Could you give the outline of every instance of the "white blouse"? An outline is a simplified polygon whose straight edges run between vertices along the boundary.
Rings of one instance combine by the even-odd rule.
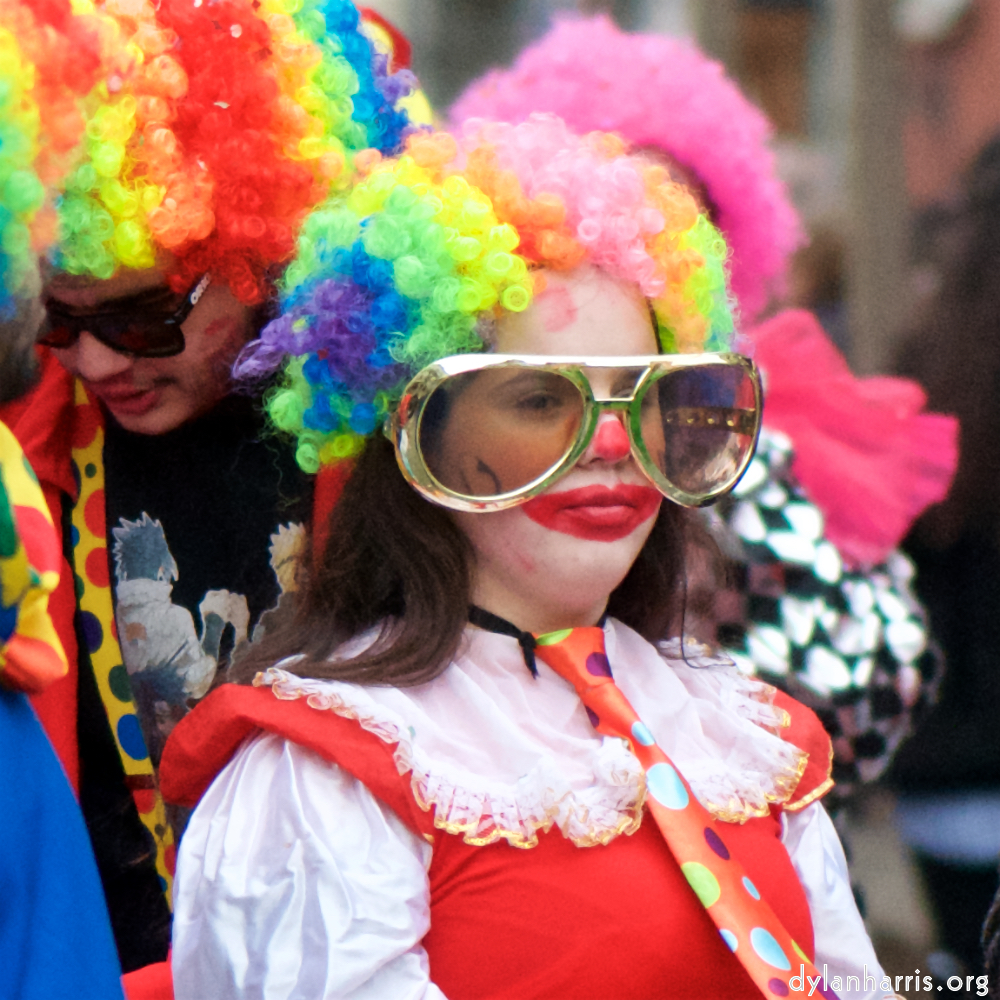
[[[176,1000],[319,1000],[323,998],[442,998],[430,978],[422,940],[430,925],[428,868],[433,850],[355,779],[314,753],[272,734],[249,739],[209,788],[192,816],[180,848],[175,885],[173,964]],[[394,747],[400,773],[410,772],[416,798],[435,807],[435,823],[442,828],[527,846],[553,824],[578,845],[602,843],[639,824],[645,792],[642,770],[622,740],[597,735],[570,685],[540,662],[537,681],[527,671],[515,640],[470,628],[460,654],[440,678],[416,688],[364,688],[340,682],[303,680],[273,667],[262,679],[281,698],[306,697],[314,708],[354,719]],[[770,803],[787,801],[798,777],[802,753],[777,737],[784,713],[770,705],[768,687],[743,676],[727,662],[689,653],[684,663],[678,646],[659,651],[619,622],[606,626],[606,646],[616,681],[706,807],[727,821],[766,813]],[[883,978],[854,902],[840,841],[823,807],[816,802],[797,813],[783,813],[782,838],[804,889],[813,921],[817,967],[833,975]],[[841,996],[882,997],[876,990],[840,991]]]

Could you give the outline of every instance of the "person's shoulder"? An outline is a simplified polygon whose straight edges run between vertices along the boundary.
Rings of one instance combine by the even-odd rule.
[[[51,745],[25,695],[0,686],[0,761],[17,761],[17,766],[0,769],[0,805],[5,819],[4,856],[0,863],[0,883],[4,887],[5,918],[0,924],[0,964],[5,980],[20,984],[17,996],[30,1000],[57,996],[118,997],[120,969],[100,882],[81,813]]]
[[[49,351],[39,348],[39,378],[33,389],[24,397],[0,407],[0,420],[8,426],[23,448],[25,454],[42,484],[52,482],[64,489],[73,485],[69,466],[71,450],[78,436],[74,378],[60,365]],[[86,410],[89,417],[100,420],[99,409],[89,405]]]
[[[288,686],[265,683],[250,685],[224,684],[211,693],[175,726],[164,748],[159,774],[161,790],[166,801],[190,808],[196,806],[203,794],[249,739],[261,733],[270,733],[314,753],[359,779],[376,797],[391,807],[409,828],[420,835],[434,830],[431,818],[419,809],[410,791],[408,776],[400,774],[394,759],[392,745],[360,725],[356,719],[325,710],[328,706],[316,694],[300,696],[290,693]],[[267,671],[264,677],[273,683],[273,671]]]
[[[832,741],[815,712],[757,677],[744,673],[724,651],[688,638],[683,641],[677,638],[655,644],[655,649],[691,700],[690,705],[701,720],[701,732],[715,744],[721,758],[736,760],[731,748],[742,745],[745,762],[752,759],[761,773],[772,773],[774,797],[769,800],[792,812],[801,810],[827,793],[832,787]],[[650,644],[620,623],[614,623],[619,644],[624,640],[634,663],[642,666],[648,677],[651,666],[647,655],[639,655]],[[651,704],[648,709],[655,714],[659,709]]]
[[[0,405],[0,419],[16,431],[23,421],[35,422],[47,417],[52,418],[66,405],[73,403],[73,376],[59,363],[51,352],[43,348],[37,350],[38,376],[32,389],[23,396],[11,402]]]
[[[833,748],[831,738],[814,711],[780,690],[775,689],[773,704],[787,714],[788,722],[779,732],[783,740],[804,751],[808,756],[804,771],[790,799],[784,803],[783,809],[794,812],[802,809],[821,798],[833,787],[832,769],[833,763]]]

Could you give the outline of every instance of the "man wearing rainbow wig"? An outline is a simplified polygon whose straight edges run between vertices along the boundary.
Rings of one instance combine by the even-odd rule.
[[[97,49],[64,58],[60,89],[41,76],[28,91],[43,124],[79,117],[78,147],[66,141],[48,146],[38,176],[59,191],[53,211],[32,220],[36,245],[56,237],[42,292],[41,382],[34,394],[3,412],[38,474],[48,509],[62,533],[61,578],[49,605],[71,669],[36,700],[39,713],[79,795],[99,865],[123,969],[127,974],[168,956],[173,853],[186,816],[165,810],[157,789],[156,764],[170,729],[264,630],[288,611],[311,493],[290,454],[264,434],[255,401],[231,392],[229,365],[266,316],[275,278],[293,255],[298,227],[312,208],[349,181],[359,162],[394,151],[411,125],[396,103],[413,85],[407,73],[392,73],[363,32],[356,7],[345,0],[218,0],[204,3],[187,0],[81,0]],[[46,41],[30,4],[0,0],[0,25],[30,54]],[[66,95],[81,66],[91,66],[92,78]]]
[[[740,591],[725,601],[704,600],[708,631],[715,631],[745,669],[758,672],[816,709],[834,740],[838,794],[879,776],[910,727],[910,720],[929,705],[940,664],[928,645],[925,615],[909,588],[914,568],[896,548],[920,512],[946,495],[957,460],[957,424],[954,418],[922,412],[927,397],[916,383],[900,379],[856,379],[811,313],[791,309],[760,323],[782,296],[791,254],[802,241],[800,225],[768,146],[772,126],[717,64],[685,39],[623,32],[605,17],[560,21],[548,35],[522,52],[510,69],[493,71],[469,86],[451,111],[454,121],[480,116],[520,122],[535,110],[559,114],[577,131],[615,131],[644,153],[666,164],[677,179],[689,185],[727,240],[732,287],[744,324],[761,324],[743,331],[766,382],[767,402],[761,445],[744,481],[713,513],[715,531],[734,562]]]

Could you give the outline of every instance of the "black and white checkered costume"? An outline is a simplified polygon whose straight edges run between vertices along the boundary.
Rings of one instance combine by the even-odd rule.
[[[806,498],[791,473],[792,444],[786,435],[764,429],[755,458],[732,494],[706,513],[711,530],[736,565],[737,585],[744,595],[744,618],[737,622],[718,621],[718,639],[740,668],[772,683],[815,710],[834,741],[834,775],[841,800],[857,782],[871,782],[883,772],[896,748],[932,700],[941,671],[941,657],[929,642],[925,613],[911,592],[912,564],[902,552],[894,551],[883,564],[858,572],[846,569],[837,550],[824,536],[824,514]]]

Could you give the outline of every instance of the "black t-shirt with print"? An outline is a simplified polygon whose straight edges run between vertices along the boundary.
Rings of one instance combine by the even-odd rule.
[[[214,686],[224,680],[230,659],[262,632],[260,619],[287,613],[295,559],[302,546],[311,503],[311,482],[298,468],[289,444],[267,433],[258,402],[231,395],[207,415],[159,437],[133,434],[108,419],[104,452],[109,567],[118,634],[142,729],[155,765],[172,726]],[[93,838],[124,971],[165,958],[169,943],[169,919],[156,876],[150,841],[133,806],[89,664],[81,663],[80,720],[81,802]],[[171,809],[169,815],[178,835],[186,817]]]

